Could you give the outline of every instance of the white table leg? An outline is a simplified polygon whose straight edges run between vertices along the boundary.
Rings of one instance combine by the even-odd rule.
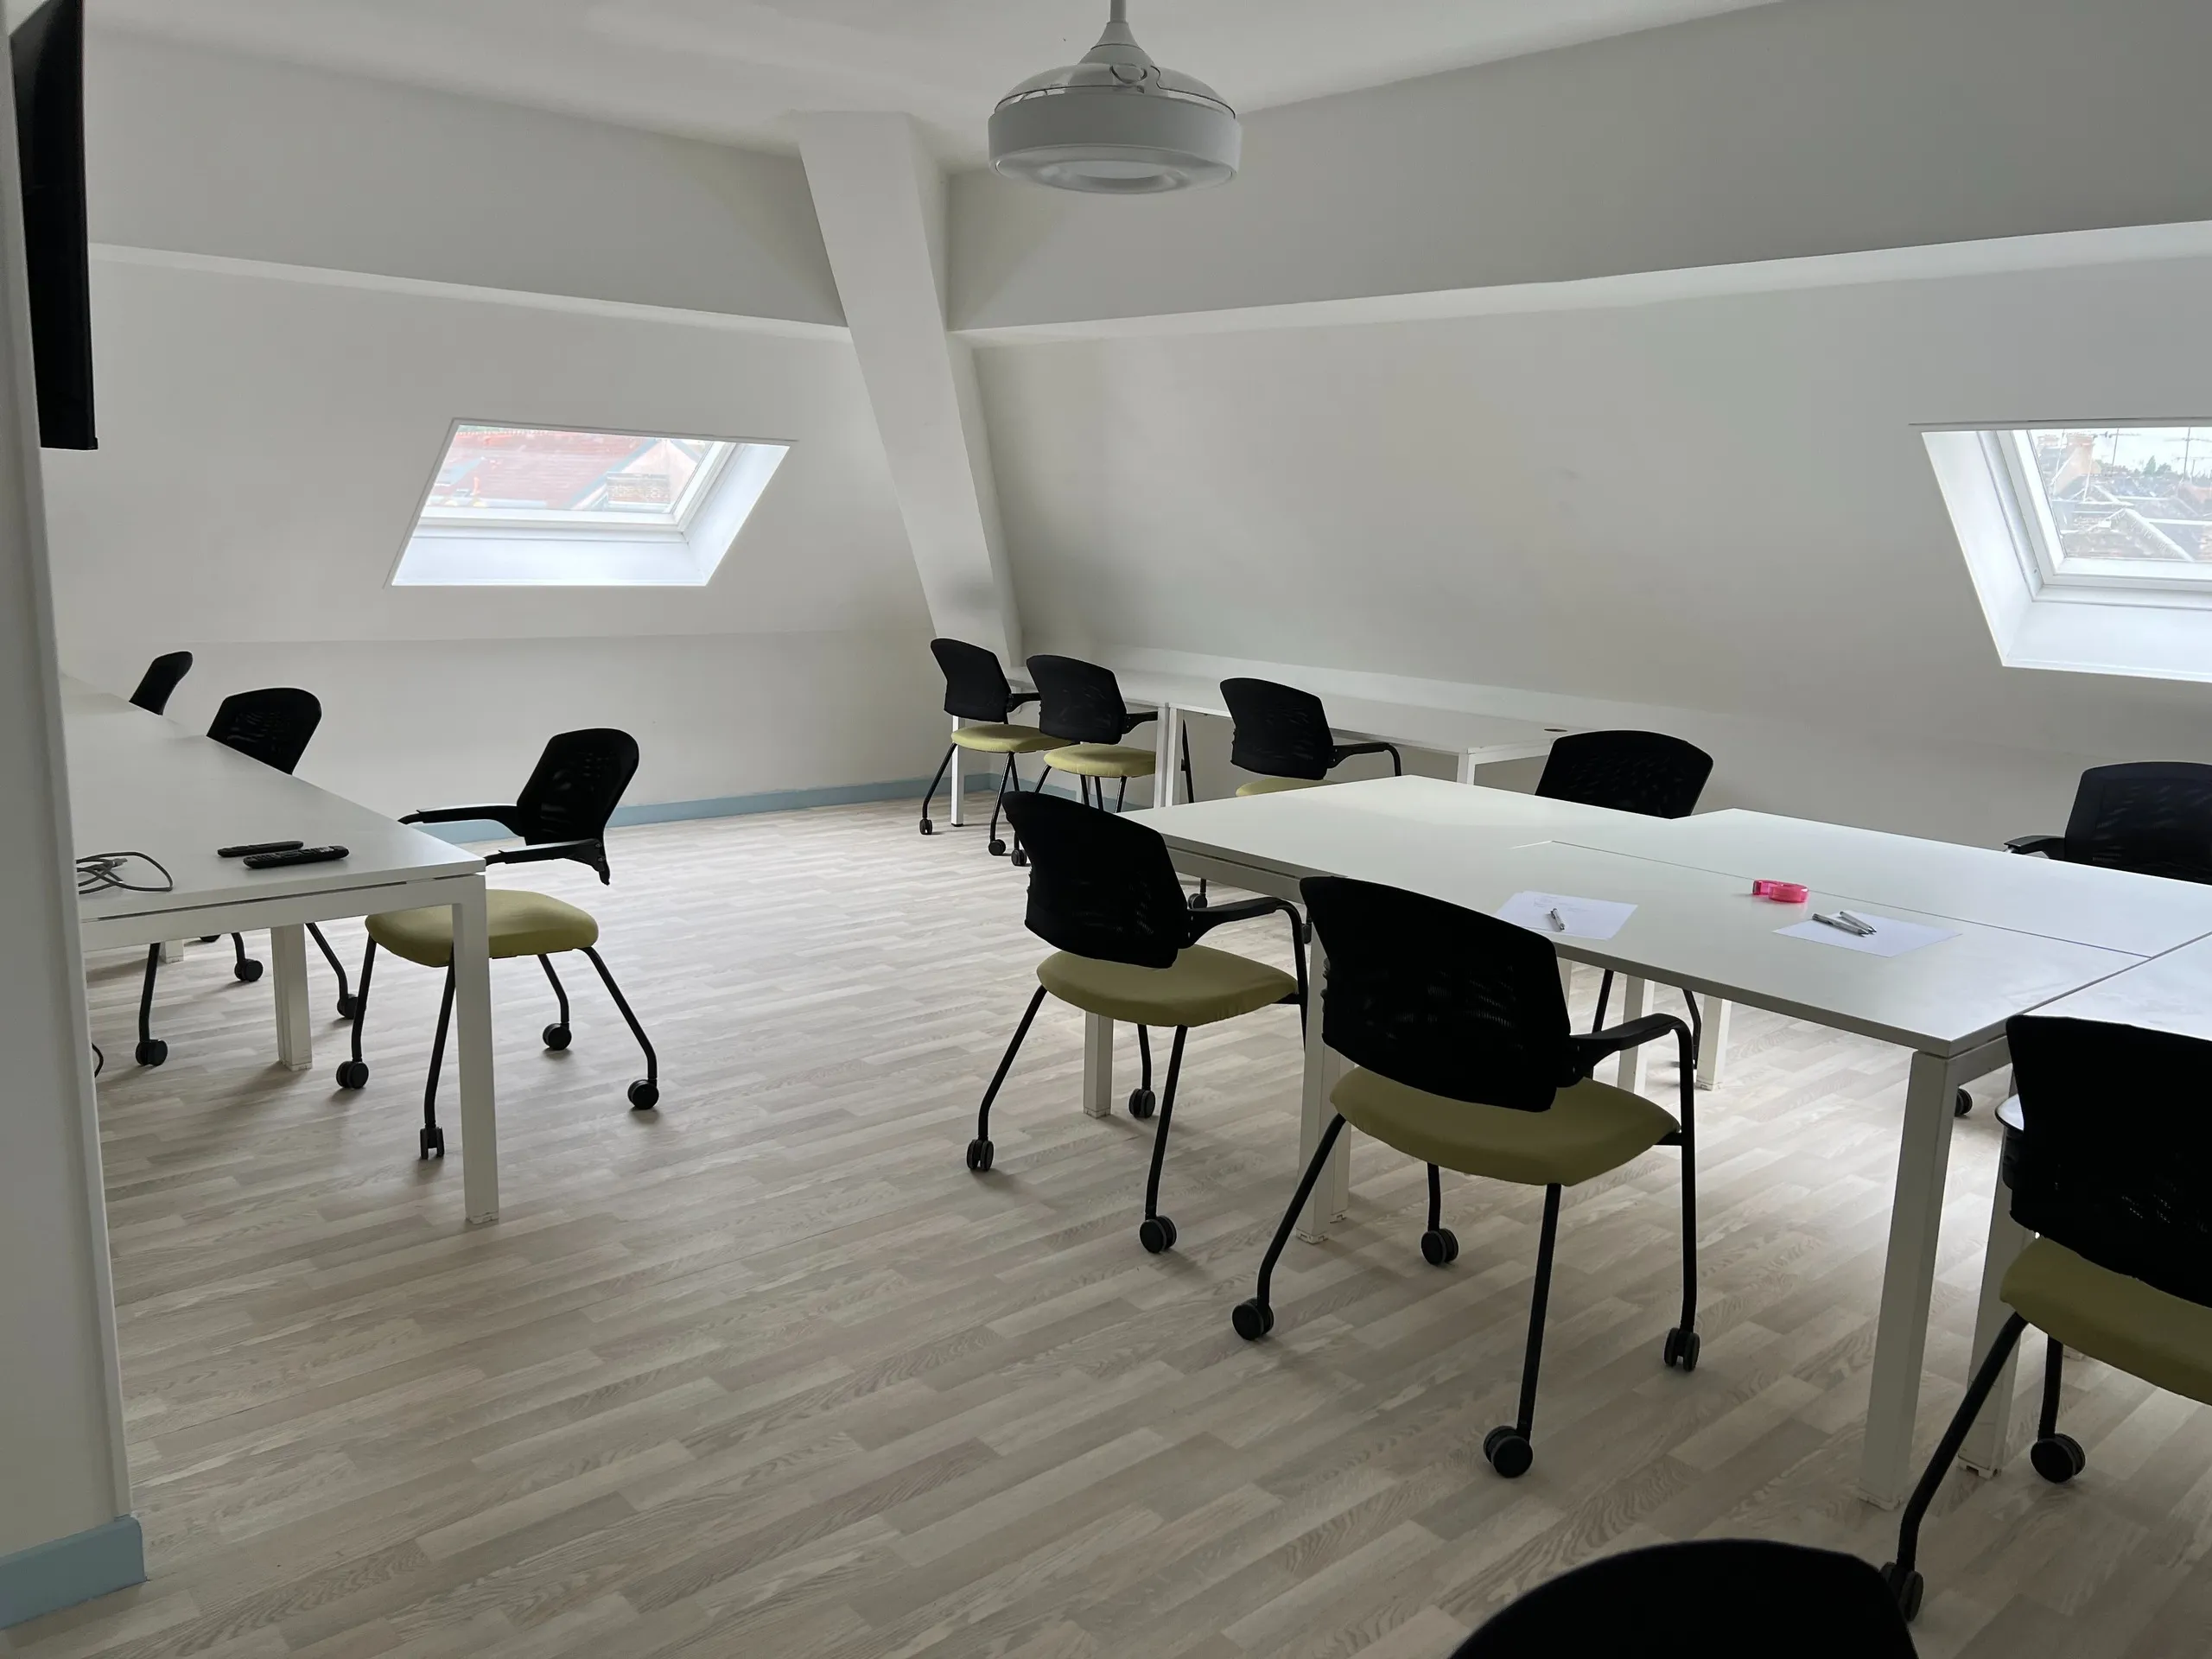
[[[2000,1177],[1993,1180],[1993,1204],[1970,1363],[1977,1367],[2011,1313],[1997,1295],[2006,1271],[2033,1236],[2011,1217],[2011,1191]],[[1999,1472],[2012,1452],[2016,1381],[2020,1349],[2034,1341],[2032,1332],[2016,1348],[1961,1447],[1961,1461],[1986,1475]]]
[[[1179,753],[1183,714],[1180,709],[1169,702],[1159,704],[1156,723],[1154,798],[1156,804],[1169,805],[1177,804],[1179,768]]]
[[[1557,966],[1562,996],[1571,1002],[1573,993],[1573,974],[1574,964],[1567,958],[1562,957],[1558,958]]]
[[[1719,1088],[1722,1077],[1732,1003],[1716,996],[1700,998],[1701,1036],[1697,1061],[1696,1086],[1708,1090]]]
[[[1478,751],[1461,751],[1459,756],[1456,774],[1457,781],[1463,785],[1473,785],[1476,780],[1475,774],[1478,763]]]
[[[480,876],[469,878],[462,884],[462,896],[454,906],[454,958],[465,1214],[471,1223],[495,1221],[499,1212],[499,1178],[486,887]]]
[[[1616,975],[1616,987],[1620,995],[1618,1014],[1608,1011],[1607,1024],[1626,1024],[1643,1016],[1649,1009],[1649,988],[1646,981],[1624,975]],[[1619,1058],[1616,1084],[1628,1092],[1640,1092],[1644,1080],[1645,1045],[1639,1045],[1624,1051]]]
[[[1893,1509],[1902,1502],[1909,1485],[1915,1420],[1925,1350],[1953,1118],[1953,1084],[1944,1058],[1917,1052],[1912,1057],[1899,1150],[1859,1479],[1860,1495],[1882,1508]]]
[[[313,1046],[309,1014],[304,927],[301,924],[272,927],[269,932],[279,1063],[292,1071],[306,1071],[313,1063]]]
[[[1326,955],[1317,938],[1307,946],[1310,1002],[1306,1027],[1298,1173],[1302,1176],[1335,1112],[1330,1096],[1346,1069],[1343,1058],[1322,1041],[1321,991],[1326,973]],[[1333,1222],[1345,1214],[1349,1201],[1349,1136],[1340,1135],[1329,1162],[1313,1188],[1297,1229],[1299,1237],[1311,1243],[1325,1242]]]
[[[1085,1014],[1083,1100],[1084,1112],[1094,1117],[1107,1117],[1112,1110],[1114,1020],[1096,1014]]]
[[[964,826],[964,782],[963,772],[965,751],[956,744],[951,749],[949,772],[950,788],[950,822],[955,827]],[[963,722],[957,717],[952,723],[953,729],[957,730]]]
[[[181,961],[185,952],[185,942],[181,940],[163,941],[161,945],[160,960],[163,965],[172,965]]]

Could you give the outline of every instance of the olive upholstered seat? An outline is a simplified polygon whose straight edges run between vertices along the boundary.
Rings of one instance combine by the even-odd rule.
[[[491,889],[486,895],[492,958],[549,955],[586,949],[597,944],[600,928],[589,913],[559,899],[524,890]],[[380,948],[423,966],[442,968],[451,963],[453,943],[452,909],[448,906],[435,906],[376,914],[365,919],[368,935]]]
[[[1641,1096],[1587,1077],[1558,1090],[1548,1109],[1532,1112],[1468,1103],[1414,1089],[1370,1071],[1355,1068],[1332,1090],[1332,1103],[1351,1125],[1422,1161],[1465,1173],[1527,1185],[1575,1185],[1618,1167],[1676,1133],[1681,1126],[1672,1115]]]
[[[1145,1027],[1193,1027],[1213,1024],[1295,998],[1299,988],[1294,976],[1239,955],[1192,944],[1179,951],[1172,967],[1154,968],[1058,952],[1039,964],[1036,975],[1043,989],[1083,1011]]]
[[[1128,779],[1153,776],[1158,766],[1154,750],[1122,741],[1136,727],[1157,717],[1155,710],[1129,711],[1113,671],[1101,665],[1064,656],[1039,655],[1030,658],[1027,667],[1040,695],[1039,727],[1067,741],[1043,756],[1046,767],[1078,777],[1083,800],[1104,806],[1103,779],[1119,779],[1116,806],[1125,800]],[[1180,762],[1189,798],[1194,799],[1187,732],[1184,734]]]
[[[1006,755],[1024,754],[1062,747],[1065,741],[1052,737],[1033,728],[1013,724],[983,722],[956,728],[950,735],[954,746],[976,752]]]
[[[1237,788],[1236,794],[1239,797],[1250,797],[1322,786],[1329,780],[1292,778],[1264,777],[1247,781]]]
[[[1045,755],[1045,764],[1054,769],[1089,778],[1130,779],[1152,775],[1156,768],[1156,756],[1151,749],[1129,744],[1077,743],[1055,747]]]
[[[2158,1387],[2202,1403],[2212,1404],[2212,1308],[2171,1294],[2136,1278],[2104,1268],[2046,1236],[2030,1243],[2001,1281],[2000,1299],[2051,1338]]]

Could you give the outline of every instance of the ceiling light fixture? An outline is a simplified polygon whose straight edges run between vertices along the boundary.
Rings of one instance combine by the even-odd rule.
[[[1141,194],[1219,184],[1235,176],[1241,156],[1241,132],[1235,111],[1205,83],[1159,67],[1136,43],[1126,21],[1126,0],[1110,0],[1110,18],[1096,46],[1078,62],[1027,79],[1001,101],[988,122],[993,167],[1004,175],[1062,189],[1103,194]]]

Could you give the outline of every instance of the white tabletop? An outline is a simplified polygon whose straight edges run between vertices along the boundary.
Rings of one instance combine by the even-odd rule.
[[[1839,897],[1816,889],[1808,906],[1783,906],[1753,898],[1738,876],[1546,839],[1612,826],[1632,816],[1425,779],[1390,779],[1158,810],[1141,815],[1177,849],[1294,878],[1325,872],[1402,887],[1489,913],[1524,889],[1637,904],[1637,912],[1612,940],[1561,939],[1563,954],[1636,976],[1763,1007],[1933,1053],[1955,1056],[1994,1037],[2008,1017],[2132,967],[2134,955],[1883,904],[1881,915],[1955,930],[1957,937],[1889,959],[1780,935],[1778,931]]]
[[[114,696],[65,679],[63,709],[76,851],[79,855],[118,851],[145,852],[161,861],[175,878],[175,891],[161,893],[109,892],[80,899],[81,920],[106,925],[197,908],[310,893],[334,893],[481,871],[483,861],[467,851],[281,772]],[[260,871],[215,856],[219,846],[290,839],[350,848],[345,861]]]
[[[1555,738],[1572,729],[1566,726],[1443,709],[1328,695],[1322,697],[1331,728],[1343,736],[1395,741],[1415,747],[1459,754],[1481,751],[1516,751],[1530,755],[1544,753]],[[1197,677],[1135,671],[1116,674],[1126,699],[1138,704],[1171,703],[1186,712],[1226,717],[1229,712],[1218,683]]]
[[[2212,933],[2212,887],[1753,811],[1729,810],[1673,820],[1640,819],[1559,836],[1577,844],[1725,873],[1745,880],[1770,878],[1802,882],[1857,904],[1900,906],[1925,913],[2149,957]]]
[[[2126,1024],[2200,1039],[2212,1039],[2212,939],[2201,939],[2034,1010],[2040,1014]]]

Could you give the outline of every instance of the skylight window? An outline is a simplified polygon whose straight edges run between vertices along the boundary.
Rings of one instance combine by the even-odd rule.
[[[2165,426],[2030,428],[2004,433],[2031,508],[2031,551],[2042,581],[2058,584],[2212,582],[2212,426]]]
[[[672,435],[512,426],[464,420],[454,424],[391,580],[394,585],[699,586],[709,581],[790,448],[787,444]]]

